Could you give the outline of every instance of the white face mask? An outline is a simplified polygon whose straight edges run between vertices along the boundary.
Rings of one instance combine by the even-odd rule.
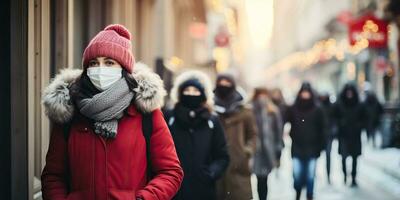
[[[110,67],[105,67],[101,66],[99,67],[91,67],[87,69],[87,74],[94,86],[101,91],[103,91],[107,89],[113,84],[122,78],[122,68]]]

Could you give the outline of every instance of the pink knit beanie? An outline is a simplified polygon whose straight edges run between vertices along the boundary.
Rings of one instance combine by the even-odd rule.
[[[83,54],[83,59],[82,61],[84,69],[88,67],[89,61],[97,57],[108,57],[113,59],[117,61],[124,69],[130,73],[132,73],[135,61],[134,57],[131,50],[131,35],[129,31],[123,26],[118,24],[108,25],[103,31],[101,31],[91,40],[89,44],[86,48]]]

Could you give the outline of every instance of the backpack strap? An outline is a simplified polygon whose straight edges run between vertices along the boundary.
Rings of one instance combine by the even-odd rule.
[[[152,164],[151,163],[151,159],[150,154],[151,156],[150,148],[151,144],[150,143],[151,136],[153,131],[152,113],[143,113],[142,116],[142,131],[145,139],[146,145],[146,150],[147,168],[147,179],[150,180],[153,176],[152,170],[151,168]]]
[[[69,135],[70,135],[70,131],[72,124],[73,123],[69,122],[63,125],[63,135],[66,142],[68,143]]]

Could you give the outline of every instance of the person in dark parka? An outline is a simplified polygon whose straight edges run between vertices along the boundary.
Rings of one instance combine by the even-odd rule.
[[[365,111],[364,107],[362,103],[360,103],[358,92],[355,86],[351,84],[346,84],[343,89],[340,95],[340,98],[334,109],[334,116],[336,120],[338,128],[339,152],[342,157],[342,168],[344,175],[344,182],[347,183],[347,175],[346,160],[348,156],[352,157],[352,186],[357,186],[356,178],[357,170],[357,159],[359,155],[361,155],[362,150],[361,137],[361,132],[365,125]]]
[[[301,191],[304,186],[307,186],[307,199],[313,199],[314,180],[316,168],[316,161],[324,147],[325,135],[324,133],[325,129],[325,116],[322,109],[317,104],[315,95],[311,86],[309,83],[303,83],[295,101],[294,105],[289,108],[286,117],[286,122],[290,123],[291,125],[290,135],[292,139],[292,147],[291,151],[293,160],[293,165],[294,187],[296,191],[296,200],[300,199]]]
[[[212,200],[216,199],[216,180],[221,177],[228,165],[229,159],[224,132],[221,124],[216,115],[212,114],[213,94],[210,80],[204,73],[197,71],[188,71],[177,77],[171,93],[172,99],[176,106],[165,114],[176,147],[177,153],[182,165],[185,174],[182,185],[174,199],[177,200]]]

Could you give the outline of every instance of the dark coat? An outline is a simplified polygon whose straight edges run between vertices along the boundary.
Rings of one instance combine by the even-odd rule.
[[[335,105],[334,116],[335,116],[338,128],[339,152],[342,156],[356,156],[361,155],[362,148],[361,139],[361,132],[365,125],[365,111],[364,106],[360,103],[350,106],[346,106],[343,102],[339,102]]]
[[[361,137],[361,133],[363,128],[365,128],[366,117],[365,108],[363,104],[359,100],[357,89],[353,85],[348,84],[344,88],[340,95],[340,99],[334,108],[334,117],[335,117],[338,129],[339,151],[340,154],[345,157],[348,156],[356,156],[361,155],[362,150]],[[353,97],[351,99],[345,95],[349,92],[353,93]]]
[[[326,131],[325,130],[327,142],[328,141],[331,140],[335,138],[337,133],[337,128],[334,115],[334,104],[332,104],[328,99],[328,102],[321,102],[321,107],[324,113],[325,117],[325,125]]]
[[[380,120],[383,113],[383,107],[377,98],[374,94],[367,94],[367,97],[364,104],[365,104],[366,124],[367,127],[365,128],[372,129],[376,129],[380,124]]]
[[[224,132],[221,124],[217,117],[213,115],[205,108],[201,108],[195,112],[177,104],[174,109],[166,113],[166,119],[169,123],[169,127],[174,140],[177,153],[182,165],[185,175],[182,185],[174,199],[179,200],[211,200],[216,199],[216,180],[222,176],[228,165],[229,159]],[[190,113],[192,111],[192,118]]]
[[[295,104],[288,109],[286,122],[291,123],[291,128],[290,135],[292,139],[292,145],[291,152],[293,157],[306,158],[315,158],[319,157],[321,150],[323,150],[325,141],[325,116],[322,109],[318,106],[315,105],[311,108],[304,110],[300,109]]]

